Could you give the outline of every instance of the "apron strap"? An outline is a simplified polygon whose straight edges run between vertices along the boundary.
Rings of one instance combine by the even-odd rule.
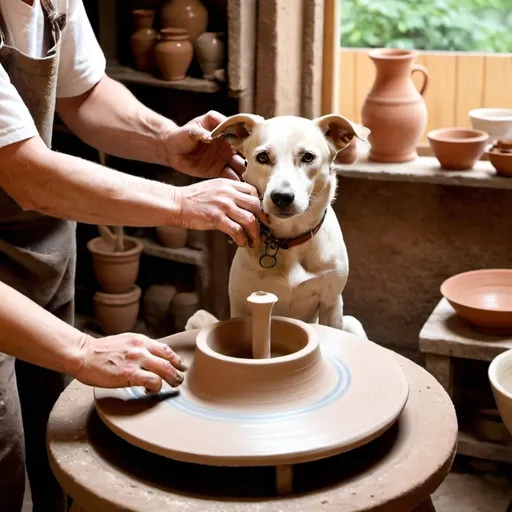
[[[49,22],[53,29],[55,29],[56,25],[61,32],[66,24],[66,14],[64,13],[60,14],[57,10],[54,5],[53,0],[40,0],[43,8],[45,11]]]

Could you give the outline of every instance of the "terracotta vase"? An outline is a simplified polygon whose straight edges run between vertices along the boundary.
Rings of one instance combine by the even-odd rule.
[[[198,62],[203,74],[204,78],[210,79],[214,79],[214,73],[223,66],[224,62],[225,50],[223,39],[223,34],[212,32],[203,32],[197,39],[194,46]]]
[[[189,34],[191,42],[194,43],[201,34],[206,31],[208,23],[208,11],[199,0],[169,0],[163,6],[161,12],[161,24],[162,28],[182,28],[187,30]]]
[[[132,35],[130,41],[132,54],[134,58],[137,69],[146,72],[150,72],[156,69],[156,65],[154,51],[158,36],[157,32],[153,27],[155,11],[151,9],[137,9],[132,12],[136,25],[137,29]]]
[[[93,299],[95,317],[103,332],[107,335],[113,335],[128,332],[133,329],[136,324],[139,311],[141,292],[140,288],[134,284],[131,290],[126,293],[116,294],[97,292]]]
[[[426,68],[413,62],[417,52],[392,49],[379,49],[368,52],[376,67],[376,79],[363,105],[362,116],[363,125],[372,130],[369,139],[371,147],[369,155],[370,160],[389,163],[398,163],[410,161],[417,157],[416,147],[427,125],[427,110],[423,96],[428,86],[428,74]],[[415,71],[424,74],[424,83],[418,93],[412,80],[412,75]]]
[[[189,35],[185,29],[177,28],[167,28],[161,30],[160,39],[155,48],[155,55],[158,66],[164,79],[170,81],[177,81],[185,79],[193,57],[193,47],[189,39]]]
[[[94,273],[101,287],[105,292],[112,293],[125,293],[129,291],[135,283],[139,272],[140,258],[143,247],[139,241],[128,237],[124,237],[125,251],[114,252],[114,247],[110,245],[101,237],[97,237],[88,242],[87,247],[92,256]]]

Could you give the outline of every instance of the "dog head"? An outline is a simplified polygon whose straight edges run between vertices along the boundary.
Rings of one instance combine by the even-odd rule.
[[[366,141],[370,131],[366,128],[350,121],[341,115],[333,114],[311,120],[300,117],[288,116],[277,117],[266,120],[260,116],[248,114],[239,114],[228,118],[213,130],[212,137],[223,135],[247,160],[247,169],[244,175],[244,180],[255,187],[262,198],[263,209],[268,215],[283,219],[287,219],[303,213],[308,209],[314,195],[326,187],[333,175],[332,164],[339,152],[346,148],[355,136]]]

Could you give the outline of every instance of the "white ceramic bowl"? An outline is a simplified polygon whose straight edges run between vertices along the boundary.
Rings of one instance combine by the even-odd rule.
[[[471,122],[473,128],[485,131],[490,135],[489,143],[492,143],[499,139],[503,139],[512,138],[512,109],[504,108],[482,108],[470,110],[469,115]]]
[[[494,396],[501,416],[508,430],[512,435],[512,350],[507,350],[496,357],[491,363],[489,367],[488,374]]]

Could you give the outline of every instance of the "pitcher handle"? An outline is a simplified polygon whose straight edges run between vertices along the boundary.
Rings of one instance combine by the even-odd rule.
[[[411,70],[411,74],[418,71],[422,73],[424,76],[424,81],[422,86],[419,92],[423,96],[427,89],[428,83],[428,72],[426,68],[422,65],[418,64],[414,64]]]

